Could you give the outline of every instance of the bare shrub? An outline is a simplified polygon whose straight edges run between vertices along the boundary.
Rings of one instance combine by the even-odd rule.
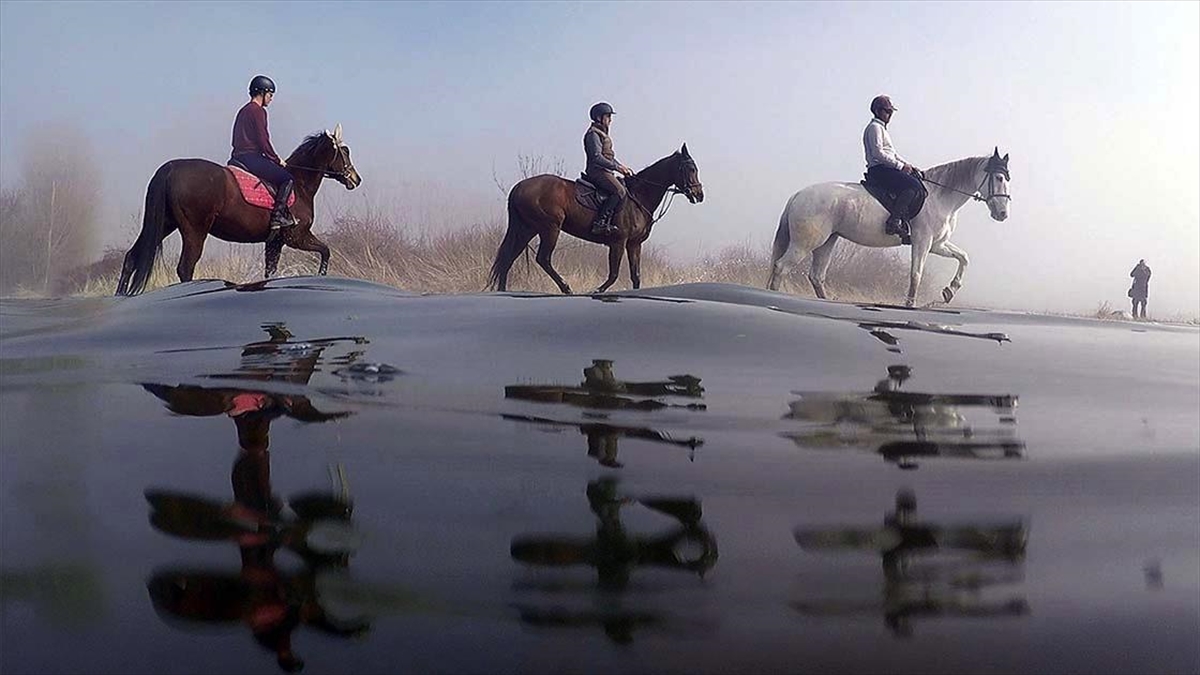
[[[0,201],[0,240],[5,244],[0,249],[0,294],[34,290],[51,291],[58,276],[85,263],[94,248],[99,173],[85,136],[70,127],[47,126],[33,132],[27,143],[20,187],[5,191]]]

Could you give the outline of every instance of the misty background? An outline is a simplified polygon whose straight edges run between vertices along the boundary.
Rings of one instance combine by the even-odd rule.
[[[680,261],[733,244],[768,249],[787,198],[812,182],[859,180],[864,169],[861,136],[872,96],[887,92],[899,108],[889,128],[900,154],[922,168],[999,149],[1011,155],[1013,205],[1007,222],[993,222],[982,205],[967,204],[953,238],[972,258],[957,304],[1043,311],[1085,312],[1105,301],[1124,308],[1129,271],[1141,257],[1151,266],[1150,313],[1200,315],[1200,3],[630,3],[198,3],[0,2],[0,187],[35,204],[48,203],[71,184],[71,218],[98,226],[65,246],[81,261],[133,243],[147,183],[158,166],[175,157],[202,157],[223,163],[228,157],[232,122],[252,75],[272,76],[279,90],[269,110],[272,142],[284,157],[309,133],[341,123],[365,185],[351,194],[332,181],[318,195],[318,234],[330,225],[321,215],[343,210],[384,210],[406,225],[438,232],[503,218],[503,191],[520,177],[518,157],[536,157],[574,177],[583,167],[581,140],[591,103],[607,99],[617,110],[612,131],[618,158],[637,170],[687,144],[700,169],[707,200],[696,206],[679,199],[649,241]],[[956,263],[931,257],[922,285],[945,284]],[[29,256],[11,254],[0,260],[7,268]],[[205,256],[221,249],[210,239]]]

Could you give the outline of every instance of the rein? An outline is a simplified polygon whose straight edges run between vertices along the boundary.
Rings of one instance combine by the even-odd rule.
[[[651,218],[649,225],[651,226],[664,217],[670,208],[676,195],[681,194],[686,194],[686,191],[679,188],[672,184],[663,184],[641,177],[637,173],[630,177],[651,186],[664,188],[665,192],[670,195],[666,202],[661,206],[657,216],[643,205],[641,203],[634,194],[632,190],[629,191],[629,197],[635,204]]]
[[[1011,199],[1011,195],[995,193],[991,183],[996,172],[990,171],[985,171],[985,177],[981,182],[975,193],[969,193],[935,181],[922,176],[920,180],[924,182],[944,188],[951,191],[968,197],[976,201],[985,202],[994,198],[1004,198]],[[985,197],[980,196],[980,190],[983,186],[985,182],[988,183],[989,191],[989,195]]]
[[[323,168],[286,164],[286,168],[293,168],[318,172],[325,178],[346,179],[349,175],[349,171],[344,169],[340,172],[331,171],[327,168]],[[342,152],[341,146],[335,146],[339,157],[345,158]]]

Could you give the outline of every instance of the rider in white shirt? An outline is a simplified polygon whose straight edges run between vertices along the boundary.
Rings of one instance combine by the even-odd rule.
[[[885,224],[885,232],[907,238],[909,234],[908,221],[916,217],[923,205],[926,192],[921,180],[923,173],[905,160],[896,152],[887,129],[887,125],[896,109],[887,95],[881,95],[874,98],[871,103],[872,119],[864,130],[863,137],[868,183],[879,186],[897,196],[891,208],[891,213]]]

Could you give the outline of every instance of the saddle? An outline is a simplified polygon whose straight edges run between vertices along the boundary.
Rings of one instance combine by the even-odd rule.
[[[608,194],[598,187],[587,178],[585,174],[581,173],[580,177],[576,179],[575,183],[576,187],[576,201],[582,206],[587,209],[595,211],[599,211],[607,199]]]
[[[269,209],[274,206],[276,188],[249,172],[235,160],[231,159],[226,168],[234,177],[245,201],[252,206]],[[294,190],[287,201],[289,208],[295,203],[296,195]]]
[[[917,213],[896,213],[894,208],[897,196],[896,192],[890,191],[886,188],[868,180],[866,173],[860,183],[872,197],[873,197],[891,214],[899,217],[906,221],[916,217],[919,212],[919,208]],[[923,205],[924,199],[928,195],[926,190],[924,195],[919,195],[919,198],[914,200],[914,204],[919,204]]]

